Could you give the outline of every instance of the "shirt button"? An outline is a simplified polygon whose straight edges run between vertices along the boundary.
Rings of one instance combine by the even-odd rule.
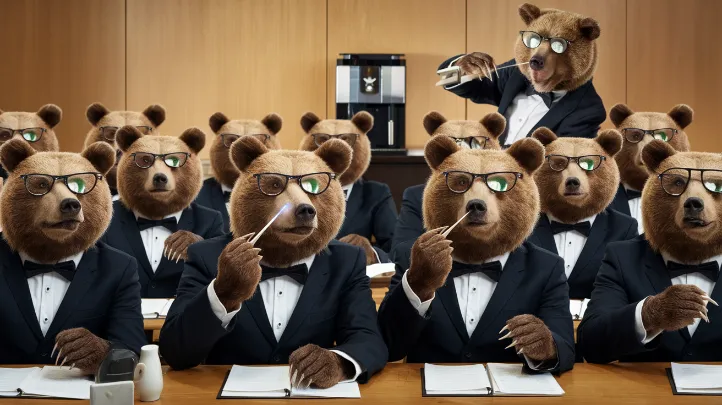
[[[465,352],[464,355],[467,359],[470,359],[472,356],[473,355],[469,352]]]
[[[44,323],[47,323],[48,322],[48,318],[44,318]]]
[[[50,291],[50,289],[48,286],[46,289],[46,293]]]
[[[278,295],[280,296],[284,293],[282,291],[279,291]]]
[[[573,243],[571,241],[567,244],[571,245]]]
[[[278,363],[278,362],[282,361],[281,360],[280,356],[276,355],[273,357],[273,361]]]
[[[474,320],[472,317],[469,322],[471,324],[475,323],[474,322]]]
[[[151,283],[150,287],[152,288],[156,288],[156,284],[155,283]]]
[[[159,239],[157,238],[159,237],[155,237],[155,240]]]
[[[476,291],[476,287],[473,287],[472,290],[472,292],[475,292]]]

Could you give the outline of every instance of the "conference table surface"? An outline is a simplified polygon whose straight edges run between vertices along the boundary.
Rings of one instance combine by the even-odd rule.
[[[561,397],[421,397],[420,364],[391,363],[366,384],[361,384],[361,399],[299,399],[219,400],[219,403],[246,403],[279,404],[291,401],[321,402],[329,404],[415,404],[419,403],[434,404],[472,404],[485,403],[510,404],[612,404],[616,405],[631,404],[722,404],[722,396],[673,396],[665,371],[670,363],[620,363],[607,365],[577,364],[573,371],[562,374],[557,380],[566,393]],[[193,369],[181,371],[168,370],[165,366],[164,390],[158,405],[179,405],[206,404],[214,401],[230,366],[200,366]],[[21,405],[47,405],[80,403],[72,400],[0,398],[0,405],[10,403]]]

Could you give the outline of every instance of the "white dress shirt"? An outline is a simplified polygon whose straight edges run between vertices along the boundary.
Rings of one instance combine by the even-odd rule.
[[[258,287],[262,296],[267,315],[277,341],[281,338],[297,304],[304,286],[289,276],[280,276],[259,282]],[[240,311],[240,307],[234,311],[228,312],[217,296],[214,289],[215,278],[207,288],[207,295],[213,312],[220,321],[223,328],[227,328],[233,317]],[[360,364],[347,354],[338,350],[330,350],[352,363],[355,368],[355,375],[347,381],[355,381],[362,372]],[[311,256],[291,265],[305,264],[310,273],[315,256]]]
[[[355,183],[350,183],[350,184],[343,186],[342,187],[343,193],[344,191],[346,201],[348,201],[348,199],[351,194],[354,184]]]
[[[221,184],[222,191],[225,195],[226,192],[232,192],[232,187],[229,187],[223,184]],[[225,203],[225,205],[227,212],[230,212],[230,201],[229,201]]]
[[[630,211],[630,215],[636,220],[638,224],[638,232],[640,235],[644,233],[643,222],[642,224],[641,201],[641,197],[637,197],[639,198],[629,199],[628,203]],[[638,191],[624,184],[625,190],[633,190]]]
[[[140,235],[149,261],[151,265],[153,272],[155,272],[159,266],[163,256],[163,252],[165,248],[165,240],[173,233],[163,226],[157,226],[140,231]],[[174,217],[179,224],[182,212],[183,211],[179,211],[164,218],[169,218]],[[142,217],[139,213],[134,212],[136,219]]]
[[[710,297],[716,283],[699,273],[691,273],[685,275],[673,278],[671,280],[672,285],[678,285],[683,284],[694,285],[701,289]],[[635,309],[635,329],[637,337],[644,345],[650,342],[664,331],[660,330],[648,335],[642,321],[642,308],[644,303],[648,297],[638,303]],[[694,323],[687,326],[690,336],[693,336],[699,324],[701,318],[695,318]],[[701,261],[698,263],[686,263],[689,264],[699,264],[714,261],[720,266],[722,263],[722,255],[718,255],[710,259]],[[662,254],[665,264],[670,260],[679,263],[683,263],[662,252]]]
[[[564,259],[566,276],[568,279],[571,274],[587,240],[587,237],[577,231],[566,231],[554,235],[554,239],[558,254],[558,255]],[[577,222],[590,222],[590,226],[593,225],[596,215],[594,215]],[[550,223],[553,221],[562,222],[549,214],[546,214]]]
[[[71,282],[55,272],[51,272],[34,276],[27,279],[29,289],[36,317],[38,321],[44,337],[49,328],[52,323],[56,313],[62,302]],[[83,256],[83,251],[73,256],[59,260],[58,262],[73,261],[77,267]],[[38,263],[39,262],[29,257],[23,253],[19,252],[20,258],[23,263],[28,260]]]

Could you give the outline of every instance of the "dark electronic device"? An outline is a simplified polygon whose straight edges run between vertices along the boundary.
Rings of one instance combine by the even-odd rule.
[[[136,367],[139,361],[138,357],[133,351],[125,349],[113,349],[102,362],[96,375],[95,383],[105,383],[123,381],[133,381]]]

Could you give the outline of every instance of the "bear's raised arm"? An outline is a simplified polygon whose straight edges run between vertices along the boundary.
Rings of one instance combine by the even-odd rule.
[[[484,77],[479,80],[472,80],[462,84],[451,86],[444,86],[445,89],[461,97],[469,99],[473,102],[479,104],[489,104],[499,106],[506,85],[512,74],[522,75],[517,68],[500,69],[492,74],[495,76],[493,81],[486,77]],[[452,66],[455,61],[464,55],[457,55],[442,62],[438,69],[441,70]],[[515,60],[513,59],[497,66],[500,68],[510,66],[516,64]]]

